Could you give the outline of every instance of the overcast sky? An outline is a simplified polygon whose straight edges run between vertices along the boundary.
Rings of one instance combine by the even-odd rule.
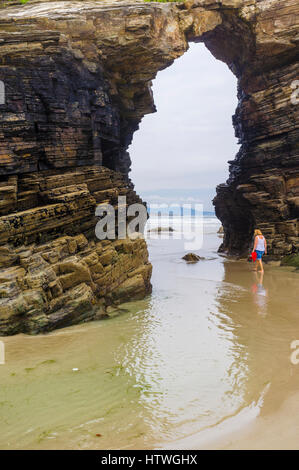
[[[232,126],[232,117],[237,105],[237,80],[225,64],[216,60],[203,44],[191,44],[188,52],[175,61],[173,65],[159,73],[153,83],[153,91],[157,112],[144,117],[129,149],[132,161],[131,177],[138,193],[150,202],[158,197],[167,199],[167,192],[175,198],[176,190],[181,194],[196,194],[204,203],[204,210],[211,210],[212,206],[210,202],[214,195],[216,185],[225,181],[229,175],[227,161],[233,159],[239,147]]]

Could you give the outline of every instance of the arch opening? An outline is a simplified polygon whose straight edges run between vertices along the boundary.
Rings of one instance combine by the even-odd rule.
[[[204,212],[214,212],[213,200],[218,183],[228,180],[228,167],[227,162],[232,160],[240,148],[234,133],[232,118],[237,106],[237,80],[226,64],[215,58],[203,43],[191,43],[188,51],[169,67],[159,73],[153,83],[153,96],[158,113],[146,115],[143,119],[139,130],[135,132],[133,141],[129,149],[132,161],[132,170],[131,177],[137,192],[149,203],[174,203],[183,204],[191,201],[202,202]],[[240,226],[244,233],[244,244],[248,241],[249,219],[240,213]]]

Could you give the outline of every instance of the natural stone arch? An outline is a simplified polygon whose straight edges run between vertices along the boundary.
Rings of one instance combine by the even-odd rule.
[[[182,5],[152,5],[148,8],[139,6],[125,17],[124,25],[118,24],[118,34],[122,55],[117,59],[117,46],[112,44],[105,62],[111,78],[117,89],[123,118],[121,132],[123,144],[126,148],[143,115],[155,110],[153,98],[148,87],[158,71],[170,65],[172,61],[186,50],[188,41],[203,42],[217,59],[224,61],[238,78],[238,91],[239,103],[234,119],[235,132],[242,146],[235,160],[230,161],[230,175],[227,183],[218,186],[215,201],[216,213],[223,223],[225,232],[222,250],[238,254],[247,253],[255,225],[261,227],[269,240],[269,253],[279,256],[298,249],[298,200],[297,196],[298,178],[298,159],[295,155],[295,148],[298,132],[294,123],[298,122],[298,109],[290,105],[291,86],[298,72],[295,44],[292,39],[295,29],[290,28],[289,16],[298,13],[298,7],[290,0],[282,5],[281,2],[225,0],[221,2],[203,0],[186,2]],[[145,49],[140,62],[139,48],[144,44]],[[287,163],[282,162],[287,154]]]
[[[140,121],[145,114],[156,110],[150,88],[152,80],[158,71],[168,66],[188,48],[188,41],[203,41],[215,57],[226,62],[239,81],[239,104],[234,120],[236,134],[242,145],[239,154],[230,163],[230,176],[227,184],[219,186],[215,200],[216,211],[224,226],[225,233],[223,249],[235,254],[247,250],[254,224],[261,226],[270,240],[270,252],[280,255],[298,248],[298,161],[295,156],[295,145],[297,138],[296,120],[298,109],[290,103],[291,85],[298,72],[296,61],[295,23],[290,20],[299,12],[295,0],[280,1],[256,0],[189,0],[182,4],[164,4],[136,2],[123,3],[112,1],[103,5],[99,4],[70,2],[68,7],[56,5],[55,10],[43,6],[40,12],[34,4],[34,12],[29,5],[1,13],[2,25],[14,16],[16,32],[21,27],[31,47],[24,55],[31,63],[35,58],[56,61],[57,74],[66,81],[70,80],[63,69],[62,58],[79,77],[78,81],[85,79],[90,89],[94,88],[93,98],[99,106],[104,106],[114,124],[107,126],[115,128],[115,135],[109,137],[97,129],[93,135],[89,158],[80,157],[86,143],[79,144],[69,154],[68,160],[58,164],[44,148],[38,151],[41,168],[50,168],[105,162],[109,167],[127,174],[129,170],[130,160],[126,150]],[[97,93],[97,76],[101,73],[106,79],[106,92]],[[23,164],[15,165],[13,172],[34,169],[34,163],[27,168]],[[16,60],[25,52],[21,51],[13,53]],[[38,40],[31,35],[37,30],[41,33]],[[31,18],[32,24],[24,25],[26,16]],[[90,121],[96,122],[97,109]],[[42,96],[43,103],[51,98]],[[9,46],[4,52],[9,53]]]
[[[222,249],[232,254],[246,254],[249,247],[254,226],[258,225],[267,235],[270,254],[278,257],[298,250],[299,164],[296,148],[298,137],[298,107],[291,98],[294,91],[292,85],[298,77],[298,65],[296,59],[298,2],[293,0],[188,0],[183,3],[145,3],[141,0],[93,2],[54,2],[33,0],[25,5],[15,5],[0,10],[0,78],[10,91],[0,121],[0,183],[2,199],[0,205],[0,264],[6,270],[0,283],[5,284],[3,321],[0,313],[0,333],[9,334],[19,331],[40,331],[94,317],[95,300],[102,297],[108,303],[128,294],[141,296],[150,291],[150,267],[145,246],[138,241],[127,244],[113,244],[109,250],[97,246],[94,236],[96,204],[108,200],[115,204],[118,194],[127,194],[129,204],[140,201],[128,177],[130,161],[127,149],[143,115],[156,111],[150,85],[158,71],[168,66],[187,50],[189,41],[203,41],[215,57],[226,62],[238,79],[239,104],[233,122],[242,149],[231,162],[228,181],[217,188],[215,207],[225,231]],[[64,291],[57,272],[49,266],[75,255],[90,273],[92,280]],[[22,244],[33,246],[33,257],[19,265],[23,252]],[[128,266],[116,263],[127,253],[135,264]],[[34,295],[26,296],[27,283],[38,288]],[[111,279],[105,273],[113,264],[115,271]],[[40,319],[38,325],[34,324],[34,315],[26,316],[32,310]],[[13,280],[14,291],[8,290],[8,280]],[[16,254],[13,245],[22,246]],[[35,269],[42,274],[37,280]]]

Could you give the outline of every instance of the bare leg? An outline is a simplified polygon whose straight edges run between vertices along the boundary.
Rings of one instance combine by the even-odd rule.
[[[260,271],[263,272],[264,272],[262,261],[263,260],[258,260],[258,264],[260,268]]]
[[[259,270],[260,266],[260,260],[257,260],[257,264],[258,262],[257,266],[257,270]]]

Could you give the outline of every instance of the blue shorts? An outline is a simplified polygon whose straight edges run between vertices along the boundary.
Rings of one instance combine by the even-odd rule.
[[[257,255],[257,260],[261,260],[263,255],[264,255],[264,251],[255,250],[255,251]]]

